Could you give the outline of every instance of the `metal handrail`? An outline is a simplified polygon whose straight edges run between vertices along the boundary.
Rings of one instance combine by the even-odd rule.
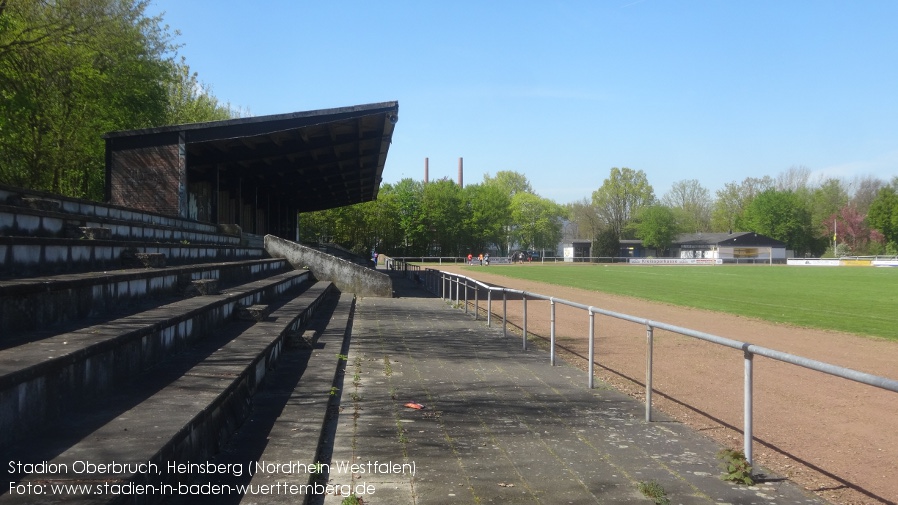
[[[507,336],[507,294],[521,295],[523,302],[523,347],[526,351],[527,331],[527,298],[550,301],[550,361],[553,367],[556,363],[555,314],[555,304],[560,304],[587,311],[589,319],[588,348],[588,388],[594,388],[595,340],[594,314],[598,314],[643,325],[646,329],[646,392],[645,421],[651,423],[653,351],[653,333],[656,328],[739,350],[744,353],[744,404],[743,449],[747,461],[751,464],[753,460],[752,446],[753,434],[752,420],[753,402],[753,357],[757,355],[879,388],[898,393],[898,380],[891,379],[783,352],[757,345],[644,318],[598,308],[559,298],[498,286],[491,286],[469,277],[433,269],[425,269],[425,287],[445,299],[452,299],[452,288],[454,283],[456,303],[460,303],[459,291],[464,287],[466,313],[469,287],[479,287],[487,290],[487,325],[491,326],[493,292],[501,292],[503,301],[502,314],[503,336]],[[475,289],[475,300],[474,311],[476,320],[479,314],[477,295],[480,289]],[[441,290],[432,289],[439,282]],[[448,279],[449,292],[445,290]]]

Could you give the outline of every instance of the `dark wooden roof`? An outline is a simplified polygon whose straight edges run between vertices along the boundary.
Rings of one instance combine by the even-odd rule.
[[[679,246],[685,248],[689,248],[689,246],[705,246],[715,245],[719,246],[774,247],[785,247],[785,243],[764,235],[752,232],[735,232],[731,233],[706,233],[684,234],[678,235],[674,242],[674,246]]]
[[[347,107],[128,131],[106,133],[107,151],[179,143],[182,138],[186,153],[186,168],[190,179],[222,177],[232,180],[240,178],[243,183],[274,194],[283,200],[292,202],[300,212],[326,209],[374,200],[378,192],[387,155],[398,114],[398,101]]]

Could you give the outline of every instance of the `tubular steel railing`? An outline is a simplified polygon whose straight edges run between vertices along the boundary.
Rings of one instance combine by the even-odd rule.
[[[474,289],[474,318],[479,319],[479,306],[478,293],[482,290],[487,290],[486,310],[487,326],[492,326],[492,305],[494,292],[502,294],[502,320],[503,336],[507,336],[507,302],[508,294],[520,295],[523,303],[522,342],[523,350],[527,349],[527,299],[549,301],[550,313],[550,361],[553,367],[556,363],[555,315],[556,303],[587,311],[589,320],[588,341],[588,388],[594,388],[595,342],[595,332],[594,315],[598,314],[643,325],[646,329],[646,353],[645,422],[652,422],[652,401],[653,333],[656,328],[739,350],[744,353],[744,408],[743,445],[745,457],[749,463],[753,462],[752,446],[753,434],[752,421],[753,399],[753,357],[757,355],[898,393],[898,381],[767,348],[760,346],[643,318],[602,309],[554,297],[497,286],[492,286],[465,276],[427,268],[423,273],[423,285],[429,291],[446,299],[460,304],[463,291],[466,314],[468,310],[468,291]]]

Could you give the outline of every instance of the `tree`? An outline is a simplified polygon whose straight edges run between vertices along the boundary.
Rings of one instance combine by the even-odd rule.
[[[6,183],[81,197],[100,198],[103,194],[104,172],[104,145],[100,135],[111,130],[155,126],[163,121],[167,98],[165,84],[170,74],[164,55],[173,49],[168,32],[159,27],[159,19],[144,16],[148,1],[120,0],[82,0],[32,1],[16,0],[8,3],[2,14],[4,30],[0,30],[0,125],[0,180]]]
[[[663,255],[669,248],[678,234],[679,229],[675,212],[668,207],[661,205],[652,205],[641,209],[638,214],[634,225],[635,236],[643,241],[643,247],[656,249],[659,255]]]
[[[695,233],[709,231],[710,227],[712,202],[710,196],[710,192],[696,179],[677,181],[672,185],[671,189],[662,199],[663,204],[675,211],[679,223],[678,227],[682,230]]]
[[[513,171],[498,171],[495,177],[491,177],[488,173],[484,174],[483,183],[484,186],[493,186],[501,189],[511,199],[515,194],[523,192],[530,193],[534,193],[530,183],[524,174]]]
[[[461,255],[460,242],[463,214],[461,190],[456,183],[445,178],[424,185],[422,207],[426,229],[430,240],[428,254],[439,255]]]
[[[871,203],[869,211],[867,215],[867,219],[871,227],[879,231],[887,242],[891,245],[893,249],[898,248],[898,191],[892,186],[887,186],[880,189],[875,200]]]
[[[814,233],[811,221],[811,215],[804,202],[795,192],[770,189],[758,194],[745,210],[743,218],[743,223],[748,230],[785,242],[788,248],[793,250],[798,257],[808,253],[822,253],[822,250],[815,252]]]
[[[511,198],[497,186],[493,185],[480,184],[465,186],[463,193],[465,210],[463,218],[463,234],[468,238],[464,241],[471,251],[484,251],[494,245],[501,250],[507,242],[506,230],[510,224],[511,217],[510,208]]]
[[[761,192],[774,187],[774,180],[768,176],[761,178],[746,178],[740,183],[728,183],[721,189],[716,192],[716,199],[712,207],[711,220],[711,230],[721,232],[731,232],[742,228],[741,218],[745,210],[754,198]]]
[[[564,216],[564,210],[554,202],[530,193],[523,192],[513,195],[511,206],[511,214],[515,239],[523,248],[530,249],[550,250],[554,253],[558,244],[561,239],[562,227],[561,221]]]
[[[396,196],[399,226],[403,234],[403,255],[425,254],[428,241],[428,235],[426,227],[423,202],[424,192],[424,184],[407,177],[393,187],[386,185],[384,189],[394,192]]]
[[[174,36],[160,18],[145,15],[150,0],[7,0],[0,9],[0,182],[72,196],[99,199],[104,195],[105,171],[105,146],[101,136],[105,132],[158,126],[173,122],[188,122],[227,118],[231,108],[218,104],[206,86],[200,85],[183,60],[178,65],[171,60],[178,47],[173,43]]]
[[[595,238],[593,242],[593,255],[599,257],[609,257],[613,258],[621,256],[621,250],[619,236],[613,232],[610,228],[606,228],[599,233]]]
[[[167,87],[168,95],[165,124],[181,124],[230,119],[239,116],[238,112],[232,109],[229,104],[221,104],[211,91],[211,87],[199,82],[197,73],[191,71],[183,55],[179,63],[171,63],[171,77]]]
[[[594,240],[604,228],[604,224],[596,209],[588,199],[584,198],[583,200],[567,204],[566,211],[570,219],[576,226],[578,234],[576,238]]]
[[[783,191],[791,191],[795,193],[799,193],[808,189],[811,171],[808,167],[802,166],[791,166],[790,168],[780,173],[776,179],[776,189]]]
[[[605,179],[601,187],[593,193],[592,197],[594,205],[603,219],[620,240],[627,225],[641,208],[653,204],[655,199],[654,192],[643,171],[616,167],[611,169],[609,178]]]

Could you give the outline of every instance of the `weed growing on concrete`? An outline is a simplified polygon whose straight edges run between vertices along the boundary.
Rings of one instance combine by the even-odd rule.
[[[384,358],[384,371],[386,376],[389,377],[392,375],[392,369],[390,360],[389,355],[385,355]]]
[[[662,486],[655,481],[650,481],[646,482],[644,481],[638,483],[638,488],[641,493],[652,500],[657,505],[669,505],[670,501],[667,497],[665,491]]]
[[[335,396],[340,389],[334,386],[333,385],[330,389],[329,393],[331,396]]]
[[[348,360],[348,356],[344,354],[337,354],[336,356],[338,360],[346,361]]]
[[[342,499],[341,505],[364,505],[363,500],[354,494],[352,494]]]
[[[742,450],[723,449],[717,453],[717,458],[721,460],[724,473],[721,477],[724,480],[751,486],[755,483],[752,474],[752,467]]]

